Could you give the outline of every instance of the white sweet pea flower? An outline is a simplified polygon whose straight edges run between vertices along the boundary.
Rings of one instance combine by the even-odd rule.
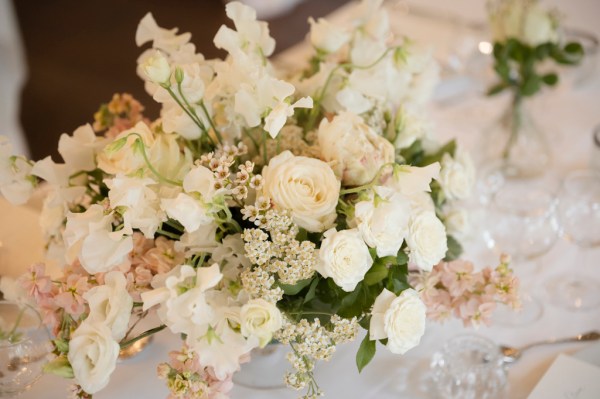
[[[396,256],[408,232],[408,224],[411,211],[411,204],[407,198],[387,187],[379,186],[375,188],[375,195],[371,195],[371,199],[358,202],[355,206],[355,218],[353,222],[357,227],[360,232],[363,239],[369,247],[376,248],[378,257],[392,256]]]
[[[342,181],[346,185],[359,186],[370,182],[383,166],[394,161],[394,146],[384,138],[373,131],[360,116],[345,112],[334,117],[332,121],[323,118],[318,130],[318,137],[322,158],[326,161],[332,163],[334,172]]]
[[[447,153],[443,156],[441,164],[441,169],[439,177],[439,182],[446,198],[450,200],[469,198],[475,183],[475,169],[472,160],[467,152],[457,151],[454,158]]]
[[[394,128],[395,134],[394,144],[397,149],[402,149],[410,147],[416,140],[423,139],[431,139],[433,132],[433,124],[421,110],[416,109],[413,107],[403,106],[399,108],[394,120],[395,124]]]
[[[169,82],[171,75],[171,70],[169,62],[165,56],[159,51],[155,51],[154,55],[147,58],[141,66],[147,78],[152,82],[158,84],[164,84]]]
[[[84,294],[84,298],[88,303],[90,308],[90,312],[86,322],[97,324],[104,324],[111,330],[113,339],[119,341],[124,338],[127,331],[133,305],[133,300],[127,290],[127,282],[124,275],[120,272],[116,271],[108,272],[104,277],[104,285],[95,286]]]
[[[430,184],[433,179],[438,179],[440,171],[440,164],[436,161],[435,163],[422,167],[418,167],[407,165],[399,165],[395,166],[393,173],[385,182],[385,186],[389,187],[397,192],[406,196],[411,196],[414,194],[426,192],[431,192]]]
[[[328,62],[321,62],[319,66],[319,71],[308,78],[293,82],[299,95],[315,98],[319,96],[326,81],[329,81],[328,85],[328,89],[321,100],[321,106],[328,112],[336,113],[345,109],[337,100],[337,95],[345,83],[344,80],[345,71],[339,71],[336,73],[332,74],[333,69],[337,67],[338,63]]]
[[[132,128],[122,132],[98,154],[97,159],[98,167],[108,174],[129,174],[134,173],[145,166],[143,155],[140,151],[133,151],[135,141],[141,138],[143,143],[146,147],[150,147],[154,141],[154,134],[144,122],[139,122]]]
[[[83,186],[73,185],[76,180],[72,181],[69,177],[72,173],[66,165],[53,162],[50,156],[34,163],[30,173],[46,181],[52,189],[54,196],[51,206],[60,206],[67,208],[68,204],[80,200],[81,196],[85,194],[86,188]]]
[[[359,282],[363,280],[364,276],[371,267],[373,262],[367,246],[363,240],[360,233],[357,229],[353,229],[337,231],[333,228],[323,234],[323,240],[319,252],[319,262],[317,266],[317,270],[322,276],[332,278],[335,283],[346,292],[350,292],[354,290]]]
[[[23,157],[12,154],[12,147],[7,137],[0,135],[0,193],[11,203],[15,205],[23,204],[27,202],[33,192],[35,180],[31,176],[32,165]]]
[[[276,208],[290,210],[295,223],[311,232],[320,232],[325,230],[333,224],[337,215],[336,208],[339,196],[340,184],[329,165],[317,159],[300,156],[295,156],[289,151],[285,151],[271,159],[268,166],[263,169],[262,174],[264,181],[262,194],[271,199]]]
[[[242,306],[240,313],[240,318],[241,332],[244,337],[248,337],[253,336],[258,338],[260,347],[267,345],[271,340],[274,332],[278,331],[282,325],[282,316],[280,311],[275,305],[260,298],[256,299],[252,299]]]
[[[163,130],[167,133],[177,134],[189,140],[194,140],[200,138],[202,134],[202,130],[188,115],[178,104],[172,104],[169,106],[164,108],[161,112],[161,118],[163,125]],[[198,115],[202,115],[202,113],[197,113]]]
[[[105,180],[109,190],[108,196],[110,205],[113,209],[119,208],[119,212],[123,215],[124,221],[124,230],[129,234],[133,234],[133,229],[139,229],[148,238],[154,238],[154,234],[163,221],[166,220],[166,215],[160,208],[160,201],[156,192],[150,186],[155,186],[157,183],[153,179],[129,177],[118,174],[115,178]]]
[[[332,53],[337,51],[348,42],[350,38],[350,34],[342,29],[323,18],[319,18],[316,22],[311,16],[308,21],[310,25],[310,40],[312,45],[317,49],[326,53]]]
[[[101,323],[92,323],[84,321],[73,333],[69,342],[68,360],[72,367],[75,379],[85,392],[93,394],[101,390],[108,384],[110,376],[115,369],[120,349],[119,345],[112,337],[111,330],[105,325]]]
[[[457,238],[465,238],[469,233],[471,229],[471,225],[468,212],[464,209],[454,209],[447,214],[444,220],[447,232],[451,235]]]
[[[295,89],[293,85],[282,80],[279,80],[268,75],[264,75],[255,82],[246,82],[241,84],[239,89],[235,95],[235,104],[234,109],[236,113],[242,116],[248,127],[254,127],[259,125],[262,119],[262,115],[269,109],[273,109],[279,104],[294,93]]]
[[[174,199],[161,199],[161,209],[165,211],[168,216],[176,220],[182,224],[187,232],[192,233],[199,229],[202,225],[207,225],[213,222],[213,218],[209,214],[209,208],[205,203],[185,193],[179,193]]]
[[[64,160],[68,170],[72,173],[80,171],[93,171],[96,167],[95,156],[100,147],[104,144],[104,140],[98,138],[90,125],[86,124],[76,129],[70,137],[68,134],[63,133],[60,137],[58,145],[58,151]]]
[[[389,33],[390,26],[388,13],[382,6],[384,0],[362,0],[352,11],[352,15],[354,18],[354,25],[360,27],[365,34],[380,41],[385,40]]]
[[[233,30],[224,25],[221,26],[214,38],[214,43],[217,48],[222,49],[235,56],[239,52],[258,55],[261,57],[268,57],[273,53],[275,46],[275,41],[269,34],[268,23],[256,20],[256,11],[250,7],[236,1],[226,4],[226,14],[234,23],[236,30]]]
[[[406,241],[410,250],[410,260],[414,263],[421,269],[427,271],[431,271],[432,267],[440,262],[444,257],[447,251],[447,241],[445,228],[443,224],[432,211],[425,211],[412,216],[409,225],[409,231]]]
[[[275,106],[265,119],[264,129],[268,132],[273,139],[278,135],[281,129],[285,124],[288,117],[293,116],[295,108],[313,108],[313,101],[311,97],[303,97],[291,105],[286,102],[282,102]]]
[[[195,166],[187,173],[183,181],[183,188],[188,193],[196,192],[202,195],[202,198],[206,201],[211,201],[216,192],[214,187],[216,180],[213,172],[204,166]]]
[[[216,237],[217,224],[213,222],[209,224],[200,226],[197,230],[191,233],[186,231],[174,245],[176,251],[185,253],[186,256],[190,257],[200,252],[212,252],[218,245]],[[213,258],[214,260],[221,263],[221,261]],[[228,235],[224,240],[227,239]]]
[[[153,41],[153,47],[161,49],[169,53],[175,51],[187,43],[192,38],[190,33],[177,34],[178,29],[165,29],[158,26],[152,14],[148,12],[142,19],[139,24],[136,31],[135,40],[137,47],[141,46],[148,42]]]
[[[129,253],[133,248],[132,236],[124,235],[122,231],[112,231],[112,224],[113,218],[112,214],[105,215],[103,207],[97,204],[93,204],[84,213],[68,213],[66,226],[63,236],[66,248],[66,261],[70,264],[79,259],[83,267],[88,273],[93,274],[106,271],[127,261]]]
[[[369,330],[370,334],[370,340],[375,340],[388,339],[387,346],[392,353],[399,354],[403,354],[412,348],[417,346],[425,331],[426,311],[426,307],[415,290],[411,289],[406,289],[398,297],[385,288],[376,299],[373,307]]]

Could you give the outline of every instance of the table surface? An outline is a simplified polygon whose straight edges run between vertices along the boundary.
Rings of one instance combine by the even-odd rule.
[[[576,312],[545,304],[542,318],[530,325],[518,327],[496,326],[476,330],[465,330],[460,323],[453,321],[442,325],[430,323],[420,345],[403,356],[395,356],[381,346],[373,362],[358,376],[354,360],[358,342],[341,346],[331,362],[318,368],[316,377],[329,398],[431,398],[426,391],[428,362],[432,354],[451,336],[466,332],[476,332],[501,343],[519,346],[536,340],[571,336],[594,329],[600,329],[600,309]],[[568,79],[552,92],[544,93],[532,102],[533,111],[541,128],[546,131],[554,151],[554,168],[552,172],[558,178],[570,169],[586,167],[591,156],[591,130],[599,122],[600,78],[598,71],[583,87],[574,87]],[[121,363],[113,374],[109,386],[93,397],[98,399],[139,397],[150,398],[165,398],[168,394],[165,384],[155,376],[156,364],[167,359],[167,352],[179,348],[179,338],[164,332],[157,335],[153,343],[137,357]],[[473,148],[482,128],[498,117],[507,98],[482,99],[476,90],[470,90],[451,100],[434,102],[429,109],[441,139],[457,137],[466,148]],[[36,212],[27,208],[13,209],[0,197],[0,218],[3,226],[0,232],[0,263],[2,274],[15,274],[34,261],[41,259],[43,241],[36,228]],[[559,353],[580,350],[590,344],[565,344],[532,349],[509,369],[509,397],[517,399],[526,397]],[[393,29],[429,42],[438,43],[435,53],[441,57],[453,50],[452,45],[460,42],[448,40],[449,36],[481,40],[478,35],[428,18],[402,15],[399,7],[390,1]],[[483,3],[475,0],[460,0],[444,3],[431,0],[420,0],[418,11],[428,11],[480,23],[484,17]],[[530,285],[538,292],[544,280],[552,275],[573,267],[574,247],[560,240],[550,252],[538,261],[539,278]],[[600,2],[593,0],[577,0],[560,4],[562,10],[568,17],[568,25],[590,30],[600,37],[600,26],[596,22],[600,9]],[[20,397],[24,399],[66,397],[65,389],[70,382],[51,376],[43,376],[41,380]],[[232,399],[295,398],[297,393],[286,389],[261,391],[235,386]],[[476,235],[467,242],[466,255],[471,259],[491,262],[496,255],[485,249]],[[600,278],[600,250],[589,252],[588,260],[597,264],[590,272]],[[294,58],[303,48],[296,48],[283,55],[282,63]],[[441,34],[447,39],[440,45],[434,38]],[[333,18],[344,18],[344,9],[340,9]],[[558,5],[559,0],[545,2]]]

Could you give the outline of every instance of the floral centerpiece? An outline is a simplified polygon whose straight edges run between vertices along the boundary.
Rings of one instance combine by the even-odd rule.
[[[561,27],[560,14],[556,9],[544,9],[537,0],[494,0],[488,2],[489,19],[493,42],[494,69],[499,81],[488,90],[488,95],[495,95],[504,91],[509,91],[511,95],[510,105],[495,129],[486,140],[486,149],[483,155],[486,160],[499,159],[504,164],[507,174],[524,177],[537,175],[547,170],[551,160],[550,150],[544,136],[525,109],[525,101],[539,92],[542,88],[555,86],[559,79],[557,71],[550,70],[552,64],[570,66],[578,64],[583,56],[583,47],[577,42],[565,42],[564,33]]]
[[[165,329],[182,336],[183,347],[157,368],[175,398],[225,398],[232,385],[231,378],[254,349],[275,341],[289,346],[291,369],[284,376],[288,387],[306,390],[306,399],[322,395],[312,373],[316,361],[330,359],[337,345],[357,338],[362,327],[367,332],[355,359],[360,370],[374,357],[377,341],[398,355],[416,346],[424,332],[426,315],[438,320],[453,315],[472,325],[487,321],[497,301],[516,305],[516,282],[505,258],[497,268],[475,272],[471,263],[455,260],[462,251],[456,237],[463,231],[464,215],[456,203],[469,195],[474,178],[471,159],[452,142],[442,145],[434,139],[421,106],[434,85],[437,68],[431,57],[407,40],[399,42],[391,37],[387,15],[379,1],[366,0],[357,5],[353,25],[337,26],[324,19],[311,20],[310,40],[315,50],[305,69],[283,81],[268,59],[276,46],[264,22],[257,21],[255,11],[239,2],[228,3],[226,10],[236,29],[222,25],[213,41],[229,55],[223,60],[207,60],[196,52],[188,34],[160,28],[150,13],[143,18],[136,33],[137,45],[152,44],[139,58],[138,70],[153,98],[163,105],[159,120],[145,119],[142,106],[128,95],[117,95],[96,113],[94,126],[86,125],[60,137],[59,151],[65,163],[56,163],[49,158],[34,163],[9,154],[7,143],[2,144],[0,191],[15,202],[24,202],[40,178],[50,186],[41,217],[49,251],[65,263],[62,277],[50,279],[40,263],[19,280],[36,303],[54,334],[54,357],[45,370],[75,379],[74,396],[85,398],[107,386],[120,350],[149,335]],[[158,326],[132,337],[131,325],[155,312]]]

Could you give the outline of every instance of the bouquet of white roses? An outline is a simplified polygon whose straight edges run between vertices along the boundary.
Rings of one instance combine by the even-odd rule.
[[[468,196],[474,179],[471,161],[453,142],[442,145],[435,141],[421,107],[434,84],[437,68],[429,55],[407,41],[397,43],[391,36],[387,15],[379,1],[364,0],[356,7],[356,17],[351,26],[337,26],[325,20],[310,21],[314,56],[297,75],[283,81],[269,61],[275,45],[265,22],[258,22],[254,11],[238,2],[228,3],[226,10],[236,29],[222,26],[214,38],[215,45],[229,54],[224,60],[207,60],[196,52],[188,34],[160,28],[150,14],[143,18],[136,33],[137,45],[152,44],[140,57],[138,69],[152,97],[163,105],[159,120],[144,119],[142,106],[128,95],[117,95],[96,113],[94,126],[86,125],[59,139],[59,151],[65,163],[56,163],[49,158],[34,163],[9,154],[6,143],[2,143],[0,191],[15,202],[24,202],[39,178],[50,186],[41,217],[50,252],[65,262],[63,277],[50,279],[41,264],[33,266],[20,281],[37,303],[54,334],[54,357],[45,370],[76,379],[76,397],[89,397],[107,385],[120,350],[164,328],[183,337],[183,348],[157,367],[175,398],[224,398],[231,387],[231,377],[254,349],[276,341],[290,346],[291,370],[284,377],[290,388],[307,389],[306,398],[321,395],[312,373],[315,361],[331,358],[337,344],[356,339],[360,326],[368,331],[356,357],[360,370],[373,358],[377,340],[399,355],[417,345],[424,332],[426,314],[439,319],[453,313],[470,323],[486,322],[495,301],[514,302],[516,283],[505,262],[482,277],[468,264],[443,263],[459,257],[461,247],[451,234],[461,232],[464,216],[454,202]],[[131,326],[155,310],[160,324],[142,334],[131,336]]]

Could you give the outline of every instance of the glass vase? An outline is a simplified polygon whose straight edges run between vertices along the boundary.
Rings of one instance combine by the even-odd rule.
[[[515,94],[508,106],[499,119],[486,131],[481,139],[480,152],[482,163],[487,164],[499,164],[503,170],[504,176],[516,178],[529,178],[541,176],[550,166],[552,158],[549,146],[543,131],[539,129],[532,117],[526,102],[523,98]]]
[[[258,390],[280,389],[285,387],[284,378],[285,371],[289,369],[290,365],[286,358],[287,353],[290,351],[289,346],[278,343],[271,343],[263,348],[252,349],[250,361],[241,365],[241,369],[233,375],[233,380],[234,384]]]

